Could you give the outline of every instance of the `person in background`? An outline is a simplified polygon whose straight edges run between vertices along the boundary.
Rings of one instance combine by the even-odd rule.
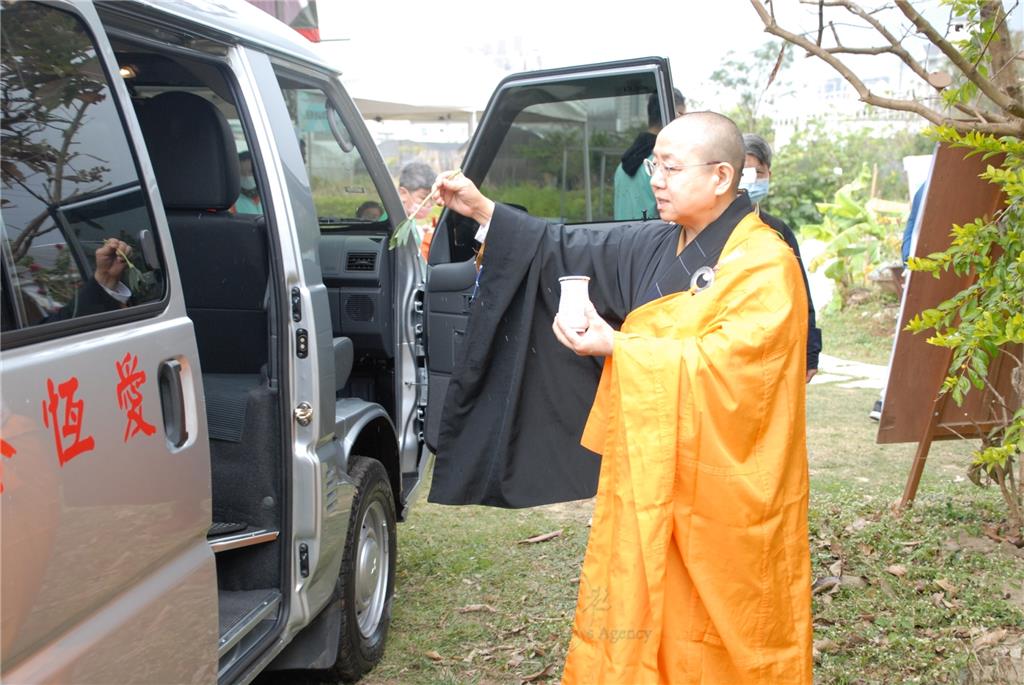
[[[433,203],[425,201],[431,191],[437,172],[428,164],[421,162],[413,162],[406,165],[402,170],[399,177],[399,194],[407,217],[414,217],[420,233],[420,250],[425,261],[427,260],[434,229],[429,219],[433,209]]]
[[[758,204],[768,196],[771,175],[772,149],[765,139],[755,134],[747,133],[743,135],[745,154],[745,171],[747,178],[740,183],[740,188],[746,190],[751,202],[759,213],[762,220],[779,234],[792,249],[801,268],[801,272],[807,293],[808,312],[807,361],[806,381],[809,382],[817,372],[822,343],[821,329],[817,328],[814,308],[811,298],[809,283],[802,261],[798,243],[792,230],[784,221],[765,212]]]
[[[240,192],[233,209],[235,214],[250,215],[263,215],[260,196],[258,191],[254,174],[251,153],[247,150],[239,154]]]
[[[379,221],[384,213],[383,207],[377,201],[366,201],[359,206],[356,213],[356,218],[369,221]]]
[[[651,156],[657,134],[663,127],[659,102],[656,94],[652,94],[648,99],[647,110],[649,128],[640,134],[622,156],[621,161],[614,173],[614,220],[658,219],[657,205],[650,184],[651,178],[644,167],[643,162]],[[678,89],[673,89],[673,93],[676,119],[686,113],[686,99]]]
[[[919,186],[912,199],[911,206],[906,225],[903,232],[901,248],[901,256],[905,277],[907,265],[918,229],[920,212],[924,197],[927,191],[928,181]],[[880,421],[885,395],[885,388],[883,388],[878,399],[874,403],[868,415],[871,420]]]

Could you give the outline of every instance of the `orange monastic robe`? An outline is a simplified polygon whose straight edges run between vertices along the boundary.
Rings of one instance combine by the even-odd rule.
[[[704,290],[679,293],[648,303],[629,314],[607,360],[582,444],[603,456],[592,530],[582,572],[576,616],[563,682],[577,684],[811,684],[812,678],[807,456],[805,442],[805,348],[807,303],[798,263],[782,239],[751,213],[734,230],[721,255],[713,284]]]

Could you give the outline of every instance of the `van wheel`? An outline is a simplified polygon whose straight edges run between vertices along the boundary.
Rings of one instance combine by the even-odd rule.
[[[354,457],[350,475],[356,486],[342,563],[339,584],[342,613],[337,660],[328,674],[336,679],[354,682],[373,668],[382,658],[391,617],[396,557],[396,510],[387,472],[379,461],[364,457]]]

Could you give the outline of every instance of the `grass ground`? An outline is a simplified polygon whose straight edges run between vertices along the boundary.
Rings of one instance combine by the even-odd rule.
[[[905,481],[914,445],[875,445],[876,424],[866,417],[878,391],[815,384],[808,391],[808,439],[811,480],[811,553],[819,592],[814,595],[816,683],[894,683],[1015,682],[1024,632],[1024,560],[1016,549],[985,534],[1002,518],[997,491],[979,489],[963,477],[971,443],[947,442],[934,444],[914,508],[899,516],[890,510]],[[371,685],[470,683],[511,683],[557,681],[568,643],[591,505],[589,501],[521,511],[431,505],[421,500],[399,530],[398,578],[391,631],[384,660],[363,682]],[[827,352],[861,361],[886,362],[892,319],[881,336],[856,309],[822,321]],[[559,536],[529,545],[520,541],[559,530]]]

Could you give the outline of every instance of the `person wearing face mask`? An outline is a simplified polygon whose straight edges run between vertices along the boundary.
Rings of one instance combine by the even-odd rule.
[[[234,207],[234,213],[246,215],[259,215],[263,214],[261,202],[254,175],[251,153],[247,150],[239,154],[240,188],[240,193]]]
[[[807,292],[808,313],[807,360],[806,382],[809,382],[817,372],[820,353],[822,349],[822,339],[821,330],[816,327],[815,313],[808,280],[802,261],[798,243],[792,230],[784,221],[765,212],[759,204],[768,196],[771,174],[772,149],[764,139],[756,134],[746,133],[743,137],[745,152],[745,166],[739,187],[746,192],[764,222],[778,233],[792,249],[801,267],[801,272]]]

